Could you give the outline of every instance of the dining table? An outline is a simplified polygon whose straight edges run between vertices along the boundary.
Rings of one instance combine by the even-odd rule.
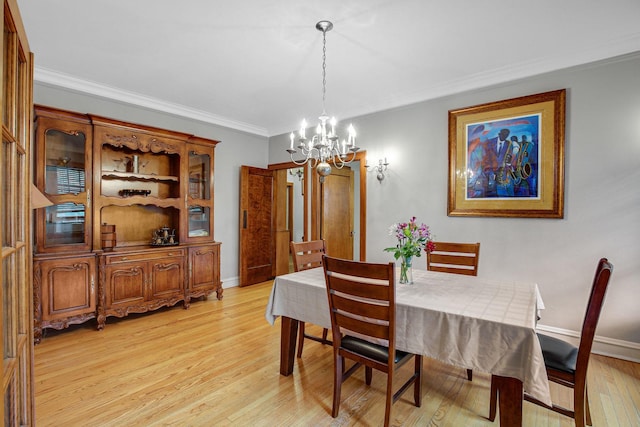
[[[414,269],[412,284],[396,284],[396,349],[422,355],[447,364],[490,374],[497,389],[501,426],[522,426],[523,391],[550,405],[551,399],[542,350],[536,335],[537,318],[544,305],[537,284],[519,281],[453,274]],[[277,317],[281,317],[280,373],[285,377],[293,373],[298,322],[307,322],[326,328],[331,328],[327,294],[323,267],[311,269],[275,277],[265,313],[266,320],[273,326]]]

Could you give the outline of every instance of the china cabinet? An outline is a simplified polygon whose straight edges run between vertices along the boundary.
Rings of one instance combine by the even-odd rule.
[[[43,328],[63,328],[96,317],[99,330],[104,327],[109,316],[121,317],[183,302],[186,309],[192,298],[216,293],[218,299],[223,298],[219,272],[219,242],[214,241],[213,218],[213,185],[215,141],[183,133],[125,122],[90,114],[82,114],[36,105],[36,184],[55,204],[36,216],[36,273],[39,277],[39,286],[35,289],[36,341],[41,337]],[[98,272],[90,277],[72,269],[91,256]],[[76,272],[72,285],[61,285],[61,277],[71,276],[70,270]],[[92,299],[93,304],[80,304],[80,294]]]

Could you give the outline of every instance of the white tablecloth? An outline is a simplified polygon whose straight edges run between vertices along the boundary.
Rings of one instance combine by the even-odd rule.
[[[413,269],[414,285],[396,284],[396,347],[401,350],[423,355],[452,365],[521,380],[525,391],[547,404],[551,403],[543,356],[535,331],[537,312],[544,307],[536,284],[489,280],[471,276],[433,272]],[[273,325],[277,316],[283,316],[331,328],[324,276],[322,267],[276,277],[265,313],[266,320]]]

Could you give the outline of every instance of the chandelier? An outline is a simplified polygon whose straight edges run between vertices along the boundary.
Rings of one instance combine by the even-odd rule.
[[[340,169],[354,160],[359,149],[355,144],[356,133],[354,127],[350,124],[347,131],[347,139],[340,139],[336,132],[336,119],[327,115],[325,107],[326,89],[326,33],[334,27],[330,21],[321,21],[316,24],[316,29],[323,33],[322,79],[322,95],[323,109],[314,135],[310,138],[306,137],[307,122],[303,118],[298,137],[298,146],[295,146],[296,136],[293,131],[290,135],[290,147],[286,151],[290,154],[292,162],[298,165],[310,164],[311,168],[315,168],[320,177],[321,183],[331,172],[330,161],[336,168]],[[303,159],[293,159],[299,150],[302,155]]]

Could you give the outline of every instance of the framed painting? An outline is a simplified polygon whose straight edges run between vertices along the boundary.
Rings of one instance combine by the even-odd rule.
[[[448,216],[520,217],[563,218],[564,182],[565,89],[563,89],[449,111],[449,171]]]

